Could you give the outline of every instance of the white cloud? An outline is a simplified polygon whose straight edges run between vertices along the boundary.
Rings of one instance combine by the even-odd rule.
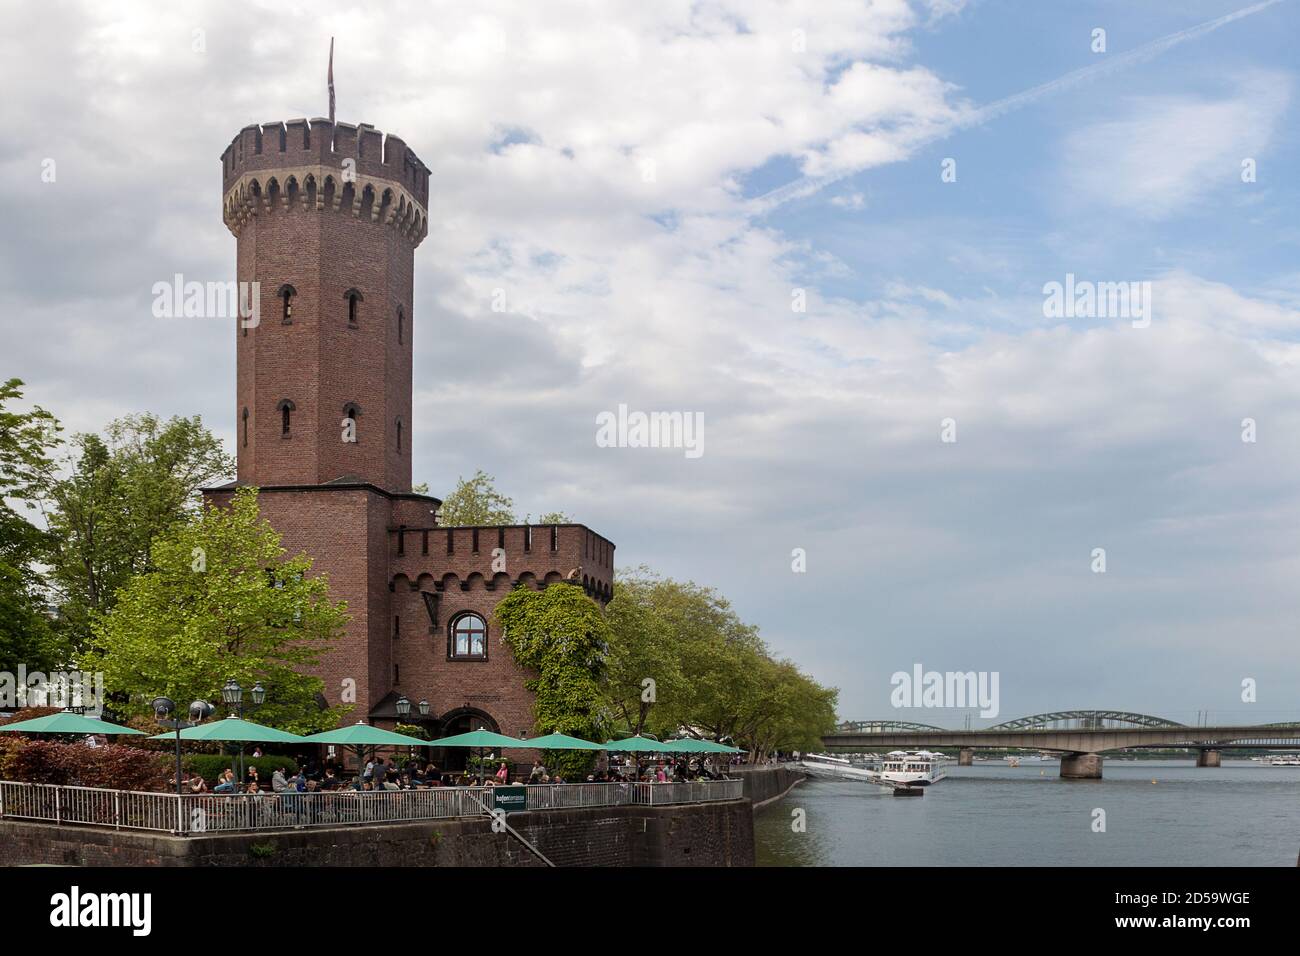
[[[1107,118],[1083,125],[1066,136],[1062,148],[1066,195],[1074,208],[1093,206],[1107,212],[1136,218],[1163,219],[1193,210],[1206,196],[1264,187],[1242,184],[1242,159],[1251,158],[1267,163],[1266,153],[1291,99],[1292,79],[1288,73],[1256,71],[1235,77],[1233,94],[1217,98],[1184,95],[1134,96],[1124,102],[1117,118]]]
[[[739,184],[774,161],[801,162],[810,175],[893,161],[967,109],[933,71],[911,62],[910,37],[928,13],[957,13],[960,2],[679,3],[656,4],[441,4],[417,19],[407,4],[268,8],[254,21],[233,5],[162,6],[125,17],[107,4],[56,6],[43,24],[0,36],[0,56],[29,81],[0,100],[0,117],[14,134],[0,164],[7,183],[1,305],[9,366],[29,382],[29,395],[83,430],[124,412],[201,413],[233,438],[233,350],[228,330],[151,319],[148,288],[175,272],[223,280],[234,272],[234,243],[219,220],[217,156],[245,123],[324,112],[323,53],[335,33],[339,116],[400,134],[432,169],[430,235],[417,253],[415,471],[437,493],[479,466],[492,471],[525,511],[561,509],[613,536],[625,560],[718,585],[786,652],[821,667],[821,679],[846,683],[848,706],[869,694],[859,684],[880,654],[925,641],[949,654],[1040,656],[1041,627],[1060,626],[1075,640],[1150,584],[1165,627],[1232,617],[1220,582],[1262,581],[1253,615],[1292,611],[1278,554],[1250,552],[1261,514],[1281,528],[1300,518],[1296,416],[1295,294],[1250,293],[1182,271],[1157,278],[1153,326],[1046,323],[1040,302],[900,276],[876,296],[837,297],[808,279],[851,276],[847,265],[769,221],[755,225]],[[1256,73],[1218,104],[1184,98],[1134,102],[1123,117],[1082,129],[1070,183],[1092,202],[1166,216],[1180,194],[1204,195],[1236,150],[1266,141],[1289,92],[1284,78]],[[594,447],[595,413],[618,406],[705,412],[706,456],[699,460]],[[1112,546],[1120,597],[1101,600],[1079,563],[1098,539]],[[1019,266],[989,231],[961,255],[1004,274]],[[1103,682],[1110,666],[1070,651],[1079,683]],[[791,546],[809,547],[811,574],[792,584],[787,559]],[[1261,422],[1261,444],[1243,447],[1234,430],[1247,414]],[[1139,624],[1109,621],[1108,641],[1141,640]],[[39,183],[40,157],[59,159],[58,184]],[[940,418],[958,419],[958,444],[938,442]],[[208,53],[190,51],[193,24],[206,25]],[[807,287],[808,312],[791,311],[791,288]],[[511,313],[490,311],[493,289],[505,289]],[[832,201],[854,211],[868,205],[860,191]],[[807,53],[792,52],[794,29],[806,31]]]

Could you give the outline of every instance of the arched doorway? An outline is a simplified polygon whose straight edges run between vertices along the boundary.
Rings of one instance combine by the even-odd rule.
[[[491,715],[476,708],[464,707],[448,712],[442,716],[440,737],[449,737],[482,729],[496,733],[500,733],[499,725]],[[439,748],[435,746],[430,749],[434,759],[441,770],[457,772],[464,770],[473,751],[460,747]]]

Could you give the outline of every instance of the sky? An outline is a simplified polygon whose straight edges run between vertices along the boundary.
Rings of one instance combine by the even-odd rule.
[[[1300,1],[953,0],[536,3],[454,2],[100,4],[51,2],[1,36],[0,218],[0,368],[73,431],[99,430],[122,414],[199,415],[235,450],[234,341],[227,321],[153,317],[154,282],[233,280],[236,242],[221,221],[220,153],[245,124],[326,115],[325,62],[334,35],[338,119],[399,134],[431,169],[429,235],[416,251],[414,477],[440,496],[482,467],[525,515],[561,510],[616,542],[616,563],[716,587],[779,654],[840,691],[840,717],[962,726],[972,709],[893,707],[891,675],[904,670],[997,673],[1000,720],[1059,709],[1126,709],[1190,722],[1300,720],[1300,535],[1300,218],[1296,43]],[[702,455],[597,442],[597,417],[620,407],[703,416]],[[1064,316],[1045,307],[1045,286],[1075,283],[1150,283],[1146,322],[1102,308]]]

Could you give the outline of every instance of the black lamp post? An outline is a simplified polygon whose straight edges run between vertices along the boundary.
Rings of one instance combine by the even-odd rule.
[[[411,712],[412,705],[409,699],[405,695],[401,695],[395,703],[395,707],[399,720],[404,722]],[[416,706],[421,717],[428,717],[430,710],[430,706],[427,699],[421,699]],[[414,754],[413,746],[409,748],[410,755]]]
[[[404,695],[400,695],[395,704],[396,711],[398,715],[399,721],[405,722],[405,720],[410,713],[411,707],[411,702]],[[413,754],[413,747],[408,747],[408,758]]]
[[[176,704],[168,697],[161,696],[153,699],[151,705],[159,722],[165,724],[170,723],[175,730],[175,751],[176,787],[178,796],[183,796],[182,778],[181,731],[184,727],[193,726],[200,722],[213,712],[212,706],[204,701],[193,701],[189,708],[190,722],[182,721],[179,716],[172,717],[176,710]]]
[[[236,717],[242,719],[244,710],[242,686],[232,676],[223,686],[221,691],[223,703],[235,712]],[[265,701],[266,692],[259,680],[251,690],[253,707],[261,706]],[[238,752],[239,785],[243,786],[244,781],[243,745],[241,741]]]

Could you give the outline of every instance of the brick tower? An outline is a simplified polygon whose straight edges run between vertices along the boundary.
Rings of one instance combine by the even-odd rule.
[[[245,127],[223,154],[224,219],[238,240],[237,279],[260,282],[261,319],[257,329],[242,329],[238,343],[239,479],[256,485],[317,484],[349,477],[393,491],[411,490],[410,447],[413,265],[415,249],[427,232],[428,170],[400,139],[368,127],[295,119],[287,123]]]
[[[221,504],[240,486],[258,486],[261,512],[276,528],[290,552],[304,551],[314,559],[314,571],[328,574],[332,598],[347,601],[350,619],[344,638],[327,652],[316,672],[324,680],[327,703],[355,703],[351,718],[393,723],[399,697],[428,702],[427,716],[414,707],[408,721],[423,721],[436,736],[481,726],[515,735],[532,729],[531,696],[492,619],[492,609],[515,586],[539,588],[560,582],[577,584],[602,605],[612,596],[613,544],[580,524],[446,529],[437,523],[438,498],[411,492],[411,444],[414,251],[427,232],[429,170],[401,140],[364,125],[300,119],[243,128],[222,155],[224,221],[237,240],[237,279],[259,284],[259,320],[237,322],[237,481],[204,494]],[[494,549],[501,549],[507,571],[494,566]]]

